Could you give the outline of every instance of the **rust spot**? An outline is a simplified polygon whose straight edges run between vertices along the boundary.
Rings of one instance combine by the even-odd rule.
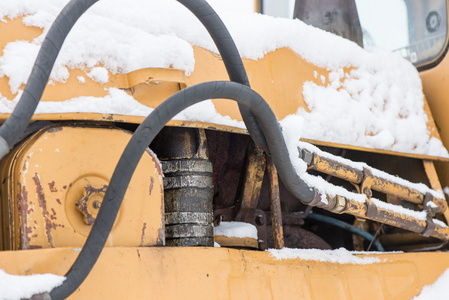
[[[26,228],[25,226],[25,231],[27,235],[27,236],[31,234],[33,232],[32,228],[27,226]]]
[[[18,214],[20,219],[19,222],[20,226],[19,227],[19,244],[21,249],[28,249],[27,245],[29,244],[29,240],[27,222],[28,202],[28,193],[25,186],[22,187],[20,183],[18,183],[20,192],[18,196]],[[11,245],[13,245],[13,235],[11,235]],[[10,220],[13,220],[13,216],[10,215]]]
[[[56,213],[53,207],[52,209],[51,207],[52,215],[50,215],[50,217],[52,220],[56,220],[57,218],[56,217]]]
[[[67,185],[65,185],[64,184],[63,189],[67,189]]]
[[[36,191],[38,198],[39,205],[42,209],[43,215],[45,222],[46,233],[49,245],[53,248],[54,246],[51,234],[51,231],[52,227],[56,227],[51,222],[49,218],[49,214],[47,210],[46,202],[45,197],[38,173],[35,173],[35,175],[33,178],[34,181],[36,186]]]
[[[146,228],[147,224],[148,223],[144,222],[143,225],[142,231],[141,238],[140,246],[142,247],[143,245],[145,233]]]
[[[25,160],[23,165],[22,170],[25,171],[27,170],[27,165],[28,161]]]
[[[60,199],[57,198],[56,201],[58,204],[62,205]]]
[[[48,183],[49,187],[51,192],[58,192],[58,190],[59,189],[55,188],[55,182],[53,181],[50,183]]]
[[[103,198],[108,186],[104,185],[100,188],[96,188],[91,185],[87,185],[89,186],[84,187],[84,190],[83,197],[75,203],[76,206],[82,214],[84,218],[83,219],[84,223],[87,225],[91,225],[95,222],[96,216],[90,212],[89,213],[88,206],[88,201],[92,201],[91,196],[97,194],[103,194]]]
[[[43,247],[39,245],[30,245],[29,244],[28,249],[42,249]]]
[[[150,176],[150,182],[149,191],[149,195],[151,195],[154,184],[154,180],[153,176]]]

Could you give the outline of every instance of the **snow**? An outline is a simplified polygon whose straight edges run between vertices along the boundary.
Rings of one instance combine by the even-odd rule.
[[[102,67],[95,67],[91,69],[89,73],[87,73],[87,76],[93,80],[102,84],[104,84],[108,82],[109,80],[108,70]]]
[[[236,237],[237,238],[249,238],[258,239],[257,232],[257,228],[253,225],[248,223],[242,222],[220,222],[219,226],[214,227],[214,236]]]
[[[315,153],[320,156],[340,163],[348,166],[356,170],[363,172],[364,169],[369,169],[374,176],[390,181],[417,191],[424,195],[427,193],[431,193],[435,198],[444,199],[444,196],[441,191],[435,191],[429,188],[423,183],[414,183],[393,175],[387,173],[369,166],[365,163],[359,162],[355,162],[345,158],[338,156],[333,155],[327,152],[322,151],[317,147],[309,143],[303,142],[298,142],[297,145],[298,149],[304,149],[312,153]],[[294,157],[290,158],[293,159],[298,160],[298,158]],[[293,151],[293,149],[289,149],[289,153]]]
[[[449,288],[448,290],[449,282],[449,269],[447,269],[432,285],[428,285],[424,287],[419,295],[411,299],[416,300],[426,300],[445,299],[449,299]]]
[[[283,47],[288,47],[308,61],[330,72],[325,74],[313,72],[317,82],[304,82],[303,95],[310,112],[302,109],[280,121],[293,166],[303,180],[324,194],[339,195],[365,203],[366,195],[353,193],[328,183],[321,178],[306,173],[307,166],[298,156],[298,147],[309,149],[326,156],[317,148],[298,140],[302,138],[403,152],[449,157],[440,140],[430,137],[427,127],[428,118],[423,110],[424,98],[418,73],[412,65],[397,55],[374,48],[364,51],[354,43],[307,25],[298,20],[291,20],[247,13],[253,9],[254,2],[248,1],[236,11],[228,8],[236,6],[237,0],[229,1],[225,6],[217,0],[211,0],[233,37],[242,56],[249,59],[259,59],[270,52]],[[101,84],[109,82],[109,74],[121,74],[144,68],[172,68],[184,70],[187,77],[194,71],[195,63],[192,44],[219,53],[203,26],[181,5],[173,0],[158,1],[154,0],[102,0],[91,8],[79,21],[66,39],[50,78],[51,82],[65,82],[69,77],[69,69],[78,68],[84,70],[86,76],[77,76],[79,83],[85,83],[87,77]],[[67,0],[3,0],[0,6],[0,20],[22,16],[24,25],[43,28],[45,33],[30,42],[18,40],[7,44],[0,59],[0,78],[6,76],[12,93],[17,94],[13,100],[0,95],[0,113],[10,113],[22,94],[21,85],[26,82],[40,47],[47,31]],[[82,112],[146,116],[154,109],[141,104],[130,95],[118,88],[109,88],[106,97],[78,97],[63,102],[53,101],[39,103],[36,113],[61,113]],[[50,274],[23,276],[9,275],[0,269],[0,299],[28,298],[33,294],[48,291],[62,283],[66,278]],[[368,264],[382,262],[375,256],[361,257],[345,249],[327,250],[285,248],[280,250],[270,249],[269,253],[278,260],[293,259],[310,260],[343,264]],[[191,107],[178,114],[174,119],[215,123],[244,128],[244,123],[218,113],[212,101],[206,100]],[[251,224],[239,222],[223,222],[213,230],[215,235],[241,238],[248,237],[257,239],[257,229]],[[418,299],[432,299],[449,296],[443,287],[449,281],[449,269],[434,285],[424,288]],[[376,205],[424,220],[425,214],[371,199]],[[375,175],[427,192],[435,193],[422,184],[413,184],[371,168]],[[360,170],[369,166],[332,156],[332,159],[343,161]],[[440,225],[447,226],[443,223],[433,220]]]
[[[449,154],[438,139],[430,137],[426,124],[428,120],[423,108],[422,86],[416,69],[409,63],[397,55],[377,49],[363,50],[354,43],[305,24],[299,21],[248,13],[253,4],[249,1],[242,2],[238,10],[227,9],[238,7],[235,0],[224,4],[218,0],[211,1],[231,33],[242,56],[249,59],[258,59],[279,48],[288,47],[310,62],[329,71],[329,75],[316,73],[322,83],[305,82],[303,88],[304,99],[310,112],[300,109],[295,114],[280,121],[285,131],[291,126],[297,133],[295,137],[296,141],[299,137],[372,148],[445,157]],[[78,22],[68,36],[51,75],[51,82],[65,82],[69,77],[68,69],[79,68],[85,70],[85,75],[100,83],[107,83],[109,74],[126,73],[143,68],[172,68],[184,70],[187,76],[193,72],[195,65],[192,44],[214,52],[218,51],[204,28],[188,10],[174,0],[158,1],[129,0],[125,2],[118,0],[102,0],[93,6]],[[11,93],[18,94],[22,84],[26,82],[41,43],[52,22],[68,0],[6,0],[0,6],[0,19],[13,18],[26,14],[23,22],[28,26],[36,26],[44,29],[44,34],[32,41],[17,41],[7,44],[0,60],[0,77],[8,76]],[[217,113],[212,103],[202,103],[194,109],[181,113],[176,117],[182,120],[193,120],[242,127],[243,124]],[[75,101],[69,100],[73,110],[88,112],[94,110],[91,104],[86,111],[85,99],[75,106]],[[12,100],[0,96],[0,112],[10,112],[13,106],[5,103]],[[39,113],[59,113],[60,105],[50,105],[40,109]],[[138,103],[127,109],[141,115]],[[112,108],[95,108],[117,114],[124,113]],[[104,105],[106,102],[96,101],[94,105]],[[299,171],[301,166],[294,165]]]
[[[175,116],[174,119],[179,120],[195,121],[199,122],[216,123],[229,126],[240,128],[246,128],[243,121],[238,121],[233,119],[228,116],[224,116],[218,113],[212,101],[210,100],[206,100],[191,106],[187,108]]]
[[[62,113],[79,112],[81,107],[83,107],[82,112],[113,114],[119,112],[126,115],[146,116],[153,111],[153,109],[139,103],[131,96],[122,90],[115,88],[110,88],[108,91],[108,95],[104,97],[80,97],[71,99],[67,101],[57,102],[40,102],[36,111],[38,113],[44,113],[50,111],[58,111]],[[18,96],[13,100],[18,102]],[[0,103],[0,110],[2,107],[2,103]]]
[[[354,255],[356,254],[360,254],[360,252],[352,252],[342,248],[331,250],[307,249],[298,249],[284,248],[279,250],[275,249],[268,249],[267,251],[278,260],[296,259],[318,261],[323,262],[327,262],[341,264],[367,264],[378,263],[382,261],[377,257],[373,257],[369,256],[361,257]]]
[[[305,82],[303,86],[304,99],[310,111],[302,109],[280,121],[292,164],[303,180],[323,193],[333,196],[337,194],[361,202],[365,202],[365,196],[349,192],[342,188],[330,185],[321,178],[306,173],[307,166],[298,156],[297,148],[314,147],[297,141],[303,138],[404,152],[449,157],[448,153],[439,140],[430,137],[426,124],[428,118],[424,112],[422,87],[416,68],[399,56],[379,49],[363,50],[354,43],[305,24],[299,21],[248,13],[249,6],[237,11],[226,9],[237,5],[233,1],[224,6],[217,0],[211,1],[232,35],[242,56],[251,59],[261,58],[269,52],[282,47],[289,47],[308,61],[327,70],[329,74],[314,73],[314,77],[323,83]],[[67,38],[52,72],[51,80],[63,82],[68,79],[70,68],[82,68],[86,76],[100,83],[107,83],[110,74],[125,73],[148,67],[156,67],[183,69],[188,76],[193,71],[195,64],[192,45],[203,47],[211,51],[217,52],[215,45],[200,22],[180,4],[174,0],[160,1],[130,0],[125,3],[119,0],[103,0],[93,6],[78,22]],[[36,26],[44,29],[44,33],[33,41],[17,41],[7,44],[0,60],[0,76],[8,76],[11,92],[18,94],[13,100],[0,97],[0,112],[11,112],[21,95],[20,86],[25,83],[45,34],[67,0],[37,0],[30,3],[26,0],[9,0],[0,4],[0,19],[11,18],[26,15],[22,22],[28,26]],[[131,95],[115,88],[109,88],[106,97],[79,97],[62,102],[58,101],[41,102],[36,113],[59,113],[82,112],[146,116],[154,109],[137,102]],[[176,115],[174,119],[222,124],[235,127],[244,128],[243,123],[219,114],[211,100],[206,100],[191,107]],[[371,168],[374,175],[417,189],[423,193],[431,192],[437,197],[443,197],[422,184],[412,184],[399,178]],[[342,158],[332,157],[360,170],[369,167],[364,164],[350,162]],[[85,76],[78,76],[78,81],[85,82]]]
[[[24,276],[14,275],[9,274],[4,271],[0,269],[0,300],[7,299],[17,299],[30,298],[32,295],[45,292],[50,292],[53,288],[58,286],[62,284],[66,277],[49,274],[37,274]]]
[[[83,84],[87,81],[86,80],[85,77],[81,76],[77,76],[78,81]]]

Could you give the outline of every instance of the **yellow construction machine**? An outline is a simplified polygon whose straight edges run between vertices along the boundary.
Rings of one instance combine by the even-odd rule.
[[[379,44],[376,33],[381,19],[368,23],[355,1],[296,1],[294,15],[303,21],[249,14],[248,21],[258,32],[241,25],[227,31],[228,20],[245,16],[239,12],[223,20],[205,0],[153,1],[62,0],[0,2],[0,155],[0,268],[9,274],[22,275],[50,273],[66,277],[58,287],[33,295],[33,299],[282,299],[408,299],[419,294],[424,286],[434,283],[448,267],[449,213],[443,187],[449,186],[449,155],[443,146],[449,147],[448,94],[448,6],[446,1],[380,1],[385,4],[401,2],[393,20],[402,20],[403,38],[396,34],[397,25],[379,33],[380,38],[394,33],[392,54],[367,48]],[[153,32],[155,39],[167,35],[171,40],[182,37],[195,66],[183,68],[174,62],[134,67],[111,63],[121,50],[130,61],[138,52],[125,52],[140,45],[131,33]],[[120,17],[100,28],[97,23],[71,38],[79,22],[110,19],[115,13]],[[244,51],[270,38],[280,42],[252,57]],[[304,132],[300,140],[292,140],[305,124],[315,124],[318,133]],[[341,112],[329,104],[333,97],[347,99]],[[268,1],[256,1],[255,10],[268,14]],[[228,234],[224,227],[250,228],[242,234]],[[146,18],[146,8],[154,4],[153,21]],[[393,10],[376,3],[376,9],[387,14]],[[160,53],[177,51],[175,41]],[[34,60],[31,49],[39,49],[34,65],[25,63]],[[203,32],[182,18],[193,18]],[[59,79],[51,75],[52,68],[64,74]],[[352,39],[355,43],[303,23]],[[17,79],[29,68],[26,83]],[[113,35],[120,35],[122,44],[115,46]],[[233,40],[235,30],[247,34]],[[175,8],[163,15],[164,4]],[[204,42],[205,27],[212,45]],[[206,106],[189,107],[205,100]],[[281,39],[288,33],[299,37]],[[375,53],[374,63],[366,53]],[[286,30],[270,33],[274,27]],[[186,108],[191,114],[180,114]]]

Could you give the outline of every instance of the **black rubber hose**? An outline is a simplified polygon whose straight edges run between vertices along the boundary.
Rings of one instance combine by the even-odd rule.
[[[327,216],[314,213],[312,213],[307,216],[307,219],[314,220],[320,222],[329,224],[343,229],[360,236],[371,242],[374,241],[373,244],[377,249],[379,251],[384,252],[385,250],[381,244],[378,240],[375,240],[374,236],[369,233],[358,228],[352,225],[337,219]]]
[[[206,28],[213,40],[222,58],[230,80],[251,87],[241,57],[233,40],[229,32],[219,16],[205,0],[177,0],[191,11]],[[266,139],[262,132],[261,127],[257,119],[249,109],[242,105],[238,104],[240,112],[249,133],[256,144],[261,147],[267,152],[269,152]]]
[[[47,83],[55,61],[65,39],[72,27],[82,14],[98,0],[71,0],[63,9],[54,22],[46,36],[38,55],[31,73],[19,102],[11,115],[0,128],[0,140],[3,138],[0,148],[0,160],[14,146],[20,136],[25,130],[40,100]],[[7,146],[4,150],[2,146]]]
[[[239,83],[218,81],[198,84],[180,91],[170,97],[156,108],[139,126],[128,143],[116,167],[111,179],[99,212],[85,244],[73,265],[66,275],[66,279],[62,285],[51,291],[51,299],[64,299],[73,293],[86,278],[96,262],[105,244],[114,222],[133,173],[145,150],[165,124],[181,111],[189,106],[207,99],[215,99],[219,98],[235,100],[249,109],[260,120],[261,128],[267,138],[269,148],[272,154],[272,158],[285,185],[293,195],[302,200],[309,202],[315,197],[315,191],[304,183],[298,176],[291,164],[284,139],[276,117],[270,107],[261,96],[249,88]]]
[[[18,140],[19,136],[23,133],[31,118],[42,96],[55,61],[65,39],[71,29],[82,14],[99,0],[72,0],[65,6],[52,25],[42,45],[20,100],[11,115],[0,128],[0,159],[9,152]],[[235,44],[225,26],[219,17],[205,0],[177,0],[198,17],[211,35],[222,57],[230,79],[249,86],[249,82],[241,59]],[[239,106],[245,124],[250,134],[256,143],[268,151],[266,140],[256,119],[248,109]]]

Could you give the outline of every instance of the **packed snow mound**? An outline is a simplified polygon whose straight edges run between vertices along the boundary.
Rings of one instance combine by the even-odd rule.
[[[362,252],[352,252],[345,249],[341,248],[334,250],[306,249],[300,249],[284,248],[279,250],[277,249],[268,249],[267,251],[278,260],[284,260],[295,259],[308,260],[341,264],[359,264],[363,265],[376,263],[380,263],[382,260],[375,256],[370,256],[360,257],[355,254],[362,254]]]
[[[418,73],[413,66],[398,55],[375,49],[364,50],[352,42],[305,24],[301,21],[273,17],[221,8],[215,3],[218,13],[229,30],[241,55],[249,59],[260,59],[266,54],[279,48],[288,47],[309,62],[329,71],[329,75],[314,74],[319,81],[303,83],[303,95],[310,112],[300,109],[280,122],[286,132],[292,132],[292,143],[304,138],[409,153],[449,157],[448,153],[439,140],[431,137],[427,127],[428,118],[423,109],[424,98]],[[86,76],[102,84],[109,80],[106,70],[113,74],[126,73],[143,68],[172,68],[184,70],[187,76],[193,72],[195,65],[192,44],[218,53],[212,40],[203,26],[188,10],[175,0],[158,1],[154,0],[101,0],[90,8],[80,19],[69,34],[52,71],[51,81],[63,82],[68,80],[70,68],[86,69]],[[0,59],[0,77],[8,76],[11,92],[20,94],[20,86],[26,82],[44,37],[57,15],[68,1],[64,0],[4,0],[0,5],[0,19],[4,20],[24,16],[23,24],[44,28],[43,34],[31,42],[17,41],[7,44]],[[242,127],[241,123],[218,114],[210,101],[176,116],[181,119],[209,122]],[[114,107],[105,107],[104,101],[98,101],[97,112],[124,114],[120,110],[112,108],[130,104],[128,96],[111,90],[108,97]],[[88,99],[70,99],[70,108],[85,113],[85,104]],[[60,112],[61,106],[50,102],[39,108],[39,113],[50,112]],[[2,96],[0,106],[1,112],[10,112],[14,104]],[[142,111],[138,104],[134,107],[128,107],[127,113]],[[86,80],[82,76],[77,79],[81,83]],[[95,110],[89,104],[89,112]]]
[[[35,294],[50,292],[54,288],[61,285],[65,279],[65,277],[51,274],[37,274],[25,276],[13,275],[7,273],[0,268],[0,300],[7,299],[21,299],[30,298]]]
[[[214,235],[217,236],[233,237],[240,238],[249,238],[258,239],[257,232],[257,228],[253,225],[248,223],[232,221],[233,222],[221,222],[218,226],[214,227]]]
[[[449,291],[447,287],[448,287],[449,283],[449,269],[447,269],[432,285],[428,285],[424,287],[419,295],[411,299],[414,300],[424,300],[445,299],[449,299]]]

